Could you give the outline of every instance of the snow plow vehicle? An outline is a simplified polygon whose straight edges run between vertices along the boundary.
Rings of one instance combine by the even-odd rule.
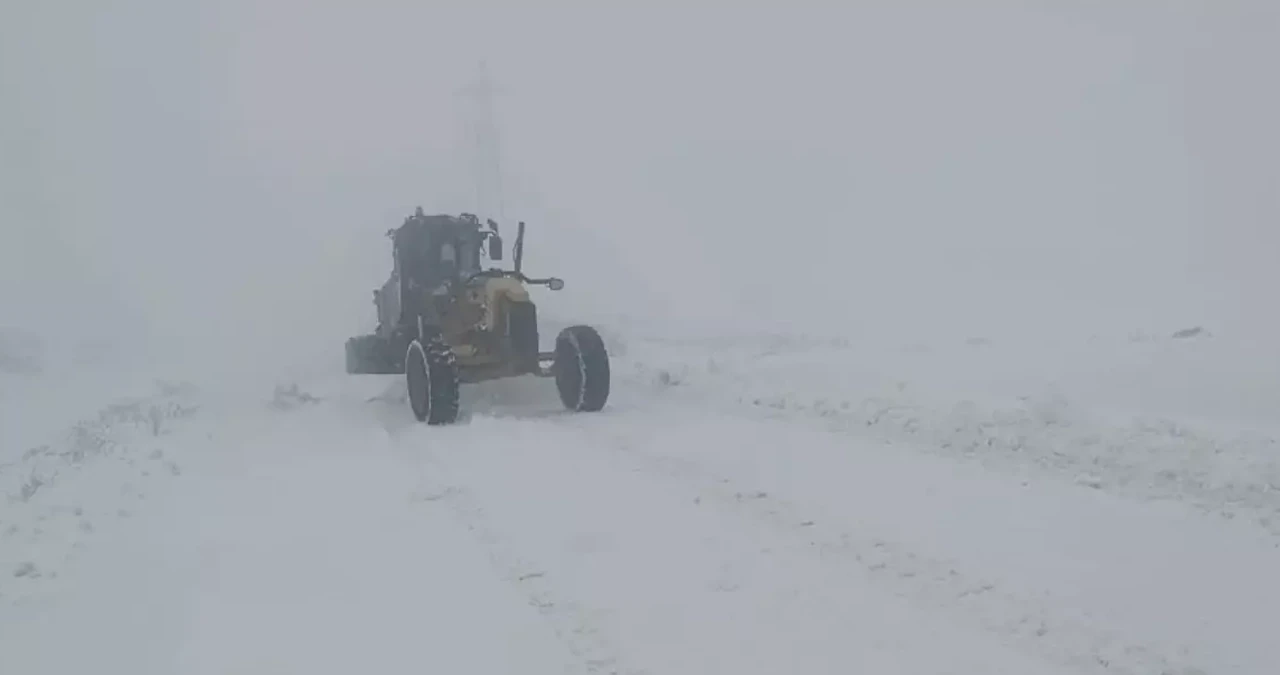
[[[565,284],[560,278],[530,278],[522,272],[525,223],[520,221],[512,253],[514,269],[482,268],[481,255],[496,263],[503,259],[503,244],[498,224],[489,218],[483,225],[475,214],[425,215],[420,207],[398,227],[386,233],[393,243],[393,267],[387,282],[373,291],[378,323],[374,333],[349,338],[345,345],[347,374],[394,374],[404,376],[411,410],[417,421],[437,426],[456,422],[460,413],[460,385],[528,375],[554,379],[562,404],[571,411],[594,412],[604,408],[610,391],[610,359],[600,334],[590,325],[572,325],[558,332],[552,352],[541,351],[537,309],[527,286],[542,285],[556,292]]]

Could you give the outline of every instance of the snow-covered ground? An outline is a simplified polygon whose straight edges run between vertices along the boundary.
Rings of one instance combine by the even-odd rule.
[[[1280,54],[1280,2],[861,3],[662,3],[586,8],[580,3],[131,2],[72,12],[66,3],[0,2],[0,621],[0,675],[247,673],[779,673],[1280,675],[1280,324],[1275,315],[1280,97],[1271,83]],[[604,327],[616,366],[611,406],[599,415],[566,415],[548,381],[499,382],[467,389],[465,420],[447,429],[412,424],[397,377],[344,377],[341,342],[377,321],[372,294],[394,265],[385,231],[419,208],[500,221],[510,269],[519,222],[527,224],[522,270],[566,279],[564,290],[531,289],[543,321],[559,311]]]
[[[1280,535],[1280,369],[1272,344],[1203,335],[1192,339],[1137,334],[1111,337],[1096,336],[1033,345],[976,339],[952,344],[887,346],[846,339],[764,335],[752,338],[703,336],[693,339],[632,341],[625,356],[649,381],[669,386],[669,395],[794,421],[803,420],[826,428],[911,446],[914,451],[972,460],[1007,474],[1050,477],[1141,500],[1170,500],[1230,519],[1241,518]]]
[[[615,360],[614,395],[606,412],[581,417],[563,412],[548,381],[518,380],[468,388],[465,420],[453,428],[428,428],[411,422],[397,378],[351,378],[322,371],[247,395],[212,381],[94,380],[68,419],[7,416],[0,484],[0,673],[410,673],[977,673],[1257,674],[1279,672],[1280,466],[1276,446],[1280,374],[1263,349],[1229,337],[1098,336],[1035,346],[991,340],[907,346],[796,335],[665,335],[620,323],[605,329]],[[70,388],[23,374],[25,390]]]

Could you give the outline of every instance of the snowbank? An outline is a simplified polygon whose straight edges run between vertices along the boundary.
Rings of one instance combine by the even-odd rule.
[[[1244,518],[1280,536],[1280,363],[1266,345],[1202,335],[1189,339],[1136,335],[1031,345],[976,338],[962,344],[890,346],[851,339],[777,335],[734,338],[698,337],[680,340],[627,336],[619,370],[692,401],[709,400],[764,415],[808,418],[835,429],[901,443],[924,452],[965,458],[1007,473],[1046,476],[1144,500],[1171,500],[1228,518]]]

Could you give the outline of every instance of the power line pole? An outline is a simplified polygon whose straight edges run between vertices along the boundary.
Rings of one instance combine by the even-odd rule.
[[[494,118],[493,103],[496,90],[489,76],[487,64],[481,60],[475,78],[472,83],[460,89],[458,93],[472,104],[470,118],[470,131],[474,141],[473,154],[473,176],[476,194],[476,214],[482,218],[496,214],[500,223],[505,218],[502,190],[502,174],[497,125]]]

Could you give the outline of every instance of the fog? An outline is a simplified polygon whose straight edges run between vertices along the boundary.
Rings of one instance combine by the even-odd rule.
[[[529,225],[526,268],[567,279],[564,292],[536,292],[545,313],[573,319],[745,329],[850,334],[913,342],[973,336],[1162,332],[1199,324],[1220,332],[1279,334],[1272,302],[1280,211],[1280,99],[1273,67],[1280,62],[1280,12],[1269,2],[944,2],[782,3],[509,4],[305,1],[50,3],[5,0],[0,15],[0,325],[42,334],[129,341],[176,359],[262,368],[305,361],[339,365],[344,338],[373,328],[372,290],[384,280],[391,259],[385,233],[419,205],[429,212],[471,211]],[[479,204],[464,88],[483,60],[494,80],[501,181],[485,179]]]

